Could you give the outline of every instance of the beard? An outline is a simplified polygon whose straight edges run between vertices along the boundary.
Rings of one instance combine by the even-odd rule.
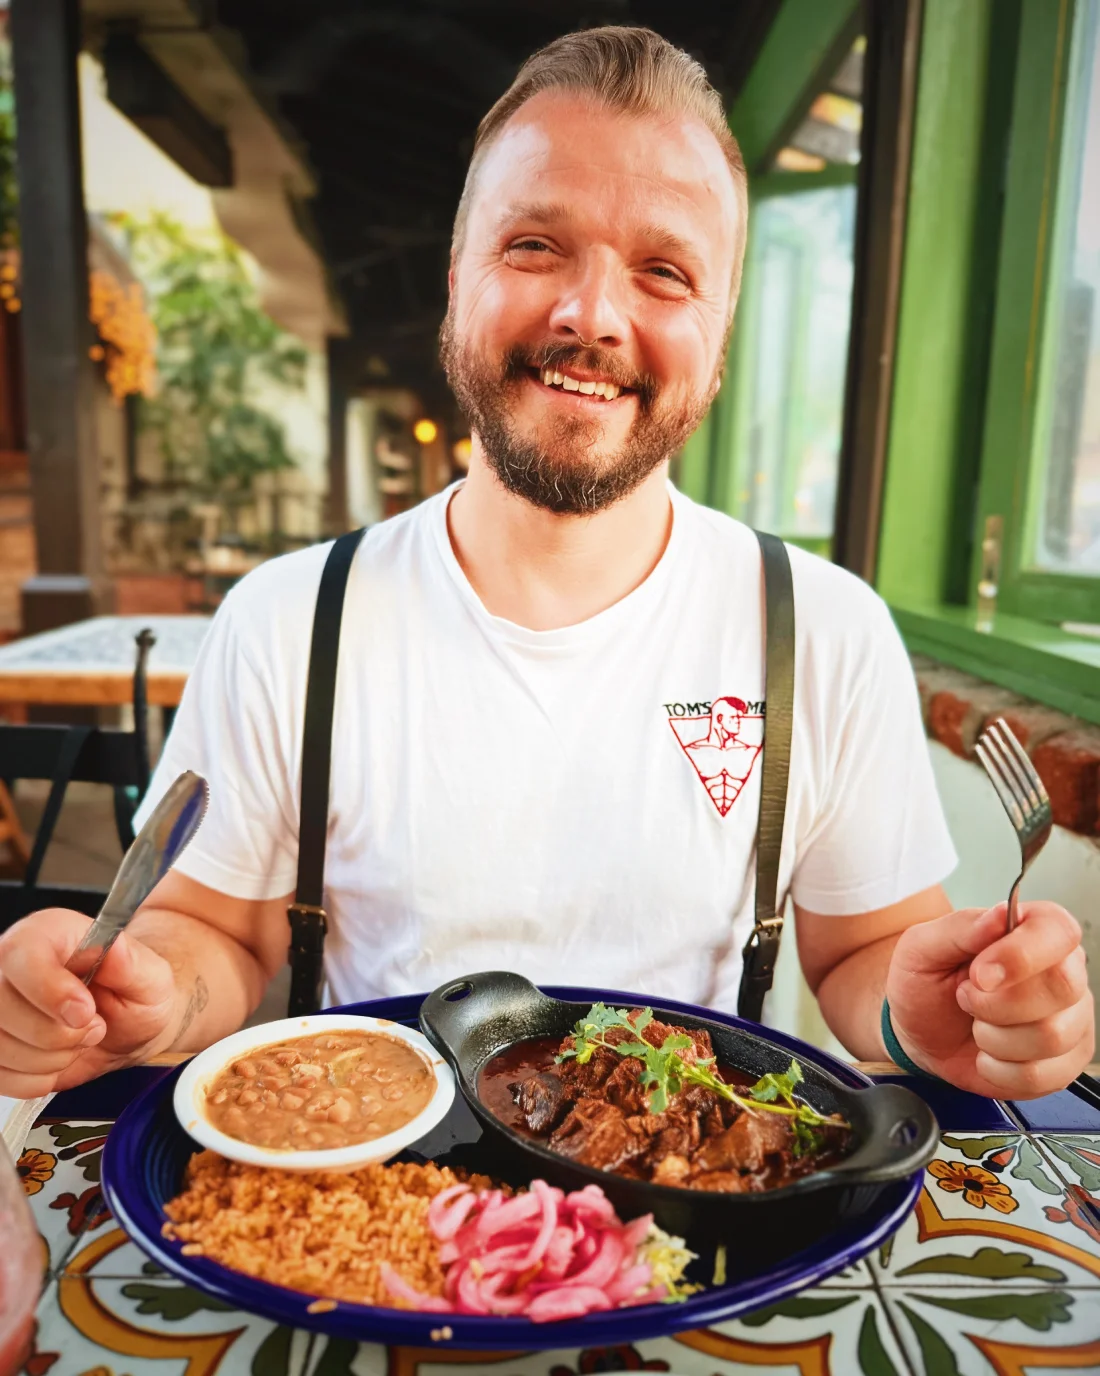
[[[512,346],[495,365],[457,337],[453,313],[449,308],[440,334],[440,355],[451,389],[478,438],[492,471],[507,490],[542,509],[561,515],[593,514],[623,499],[678,450],[702,420],[716,393],[721,374],[718,369],[705,396],[693,396],[677,406],[663,401],[653,378],[630,372],[616,354],[600,348],[558,343],[538,347]],[[511,416],[515,397],[532,369],[566,371],[571,363],[635,392],[638,413],[626,437],[614,452],[600,452],[602,425],[596,416],[559,416],[540,427],[536,439],[520,434]]]

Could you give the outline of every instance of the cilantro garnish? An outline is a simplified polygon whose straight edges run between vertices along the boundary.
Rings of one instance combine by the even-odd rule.
[[[625,1010],[617,1010],[598,1003],[573,1027],[574,1046],[557,1057],[558,1062],[574,1059],[585,1065],[599,1047],[643,1061],[639,1082],[647,1088],[648,1111],[655,1114],[666,1111],[671,1098],[687,1084],[698,1084],[747,1110],[779,1113],[791,1119],[794,1155],[803,1155],[819,1150],[824,1142],[820,1129],[826,1126],[848,1127],[843,1118],[823,1116],[805,1102],[795,1099],[795,1087],[804,1080],[800,1064],[794,1059],[785,1074],[767,1073],[748,1090],[749,1098],[740,1095],[714,1073],[714,1057],[685,1061],[680,1053],[693,1045],[690,1037],[681,1033],[668,1035],[658,1048],[638,1036],[653,1021],[652,1009],[645,1008],[632,1022]],[[615,1028],[631,1032],[631,1038],[610,1042],[606,1035]]]

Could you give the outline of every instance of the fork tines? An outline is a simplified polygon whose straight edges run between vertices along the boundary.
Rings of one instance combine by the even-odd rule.
[[[996,789],[1003,805],[1017,828],[1026,825],[1028,815],[1050,807],[1050,801],[1044,786],[1028,757],[1014,734],[1001,717],[987,726],[978,740],[975,748],[979,758]]]

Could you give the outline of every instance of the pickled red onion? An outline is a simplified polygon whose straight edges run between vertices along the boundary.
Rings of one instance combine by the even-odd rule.
[[[527,1193],[507,1198],[500,1189],[476,1193],[466,1185],[455,1186],[438,1194],[428,1209],[428,1225],[440,1244],[439,1259],[447,1269],[444,1283],[445,1297],[423,1295],[387,1265],[381,1277],[393,1297],[407,1304],[430,1312],[527,1317],[534,1322],[558,1321],[616,1307],[655,1302],[668,1296],[666,1285],[653,1283],[652,1266],[638,1254],[652,1227],[651,1214],[622,1224],[603,1191],[594,1184],[569,1194],[536,1179]]]

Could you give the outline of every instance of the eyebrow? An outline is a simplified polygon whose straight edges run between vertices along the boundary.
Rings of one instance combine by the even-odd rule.
[[[643,227],[640,237],[674,257],[684,257],[698,262],[698,254],[689,242],[662,226],[651,225]]]
[[[563,202],[520,202],[509,206],[498,217],[498,228],[502,228],[515,221],[526,221],[541,225],[549,225],[553,223],[570,222],[575,218],[570,208]]]
[[[524,222],[544,226],[563,223],[570,224],[576,219],[571,208],[565,202],[520,202],[509,207],[498,216],[497,227],[499,231],[516,222]],[[700,256],[690,243],[670,230],[660,225],[645,225],[639,230],[638,238],[673,257],[682,257],[697,263]]]

